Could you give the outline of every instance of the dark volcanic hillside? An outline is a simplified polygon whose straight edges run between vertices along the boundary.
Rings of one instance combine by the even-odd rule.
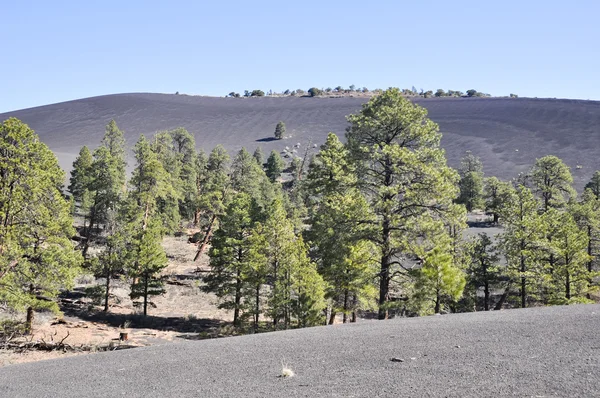
[[[300,153],[310,141],[317,144],[322,143],[327,133],[332,131],[343,137],[346,124],[345,116],[359,110],[366,98],[259,98],[239,99],[160,94],[122,94],[89,98],[1,114],[0,121],[13,115],[29,124],[58,155],[64,168],[68,169],[82,145],[97,146],[109,120],[114,118],[132,146],[140,133],[151,135],[158,131],[183,126],[195,135],[198,145],[207,151],[219,143],[232,151],[245,146],[252,151],[259,144],[265,153],[301,142]],[[486,174],[512,179],[518,172],[525,171],[539,157],[550,154],[558,155],[571,167],[579,190],[588,180],[592,174],[600,165],[600,102],[572,100],[488,98],[434,98],[415,100],[428,109],[431,119],[438,123],[443,134],[442,144],[446,150],[450,164],[456,166],[466,149],[483,158]],[[280,120],[286,122],[288,139],[281,141],[270,141],[276,124]]]

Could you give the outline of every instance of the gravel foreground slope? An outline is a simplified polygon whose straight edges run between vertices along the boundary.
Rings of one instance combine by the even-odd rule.
[[[10,366],[0,369],[0,397],[99,397],[103,396],[152,397],[393,397],[477,397],[500,396],[541,397],[600,397],[600,304],[451,315],[383,321],[365,321],[361,323],[175,344]],[[282,363],[294,371],[294,377],[281,378]],[[394,357],[403,361],[390,361]]]
[[[128,145],[131,149],[140,134],[152,135],[161,130],[184,127],[194,134],[198,145],[208,151],[220,143],[232,153],[244,146],[252,152],[259,144],[267,157],[271,150],[280,151],[301,142],[298,154],[302,156],[309,143],[321,145],[330,131],[343,137],[347,124],[345,116],[358,112],[368,99],[363,97],[328,98],[270,97],[241,99],[163,94],[140,93],[109,95],[82,99],[0,114],[0,122],[13,115],[29,124],[57,155],[63,168],[69,170],[82,145],[94,147],[100,143],[106,124],[113,118],[126,134]],[[518,98],[415,98],[414,101],[428,109],[430,118],[439,124],[443,136],[442,141],[450,166],[457,167],[467,149],[482,158],[486,174],[508,179],[528,170],[537,158],[547,155],[558,155],[572,170],[576,186],[579,190],[587,183],[595,170],[600,169],[600,101]],[[276,123],[281,120],[286,123],[288,139],[280,141],[272,140]],[[135,161],[130,158],[130,169]]]

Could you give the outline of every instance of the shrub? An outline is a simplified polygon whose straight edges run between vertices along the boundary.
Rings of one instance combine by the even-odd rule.
[[[313,87],[309,89],[308,92],[312,98],[313,97],[314,97],[322,95],[322,90],[318,89],[320,88]]]

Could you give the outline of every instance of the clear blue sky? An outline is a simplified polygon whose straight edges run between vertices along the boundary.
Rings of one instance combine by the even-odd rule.
[[[463,91],[472,88],[495,95],[514,93],[524,96],[600,99],[600,0],[558,1],[549,0],[405,1],[212,1],[12,1],[4,0],[1,8],[0,41],[2,52],[0,63],[0,112],[104,94],[131,92],[185,93],[222,96],[230,92],[257,88],[276,91],[301,88],[356,85],[371,88],[404,87],[457,89]]]

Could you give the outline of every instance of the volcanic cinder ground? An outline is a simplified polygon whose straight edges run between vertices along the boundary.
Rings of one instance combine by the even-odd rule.
[[[187,342],[10,366],[0,369],[0,396],[7,397],[192,397],[488,397],[508,396],[529,397],[600,397],[600,305],[576,305],[565,307],[553,307],[460,314],[379,321],[363,321],[356,324],[329,326],[193,342]],[[293,377],[281,377],[283,365],[295,372]]]
[[[347,123],[345,117],[360,110],[367,97],[320,98],[298,97],[272,98],[223,98],[165,94],[121,94],[89,98],[0,114],[0,121],[13,115],[29,124],[58,156],[63,168],[68,170],[82,145],[94,147],[99,144],[106,124],[113,118],[126,134],[128,144],[131,148],[141,133],[151,136],[159,131],[183,126],[195,135],[198,146],[208,151],[219,144],[233,152],[244,146],[252,152],[259,145],[267,155],[272,149],[280,151],[287,146],[291,149],[299,142],[298,154],[302,155],[309,144],[322,144],[328,132],[334,132],[343,137]],[[600,169],[600,102],[579,100],[512,98],[418,98],[413,100],[428,109],[430,118],[439,124],[443,134],[442,145],[446,150],[450,165],[457,167],[466,150],[470,150],[483,160],[486,174],[508,179],[528,170],[537,158],[550,154],[559,156],[570,166],[578,189],[583,187],[595,170]],[[288,139],[280,141],[271,140],[277,121],[286,122]]]

